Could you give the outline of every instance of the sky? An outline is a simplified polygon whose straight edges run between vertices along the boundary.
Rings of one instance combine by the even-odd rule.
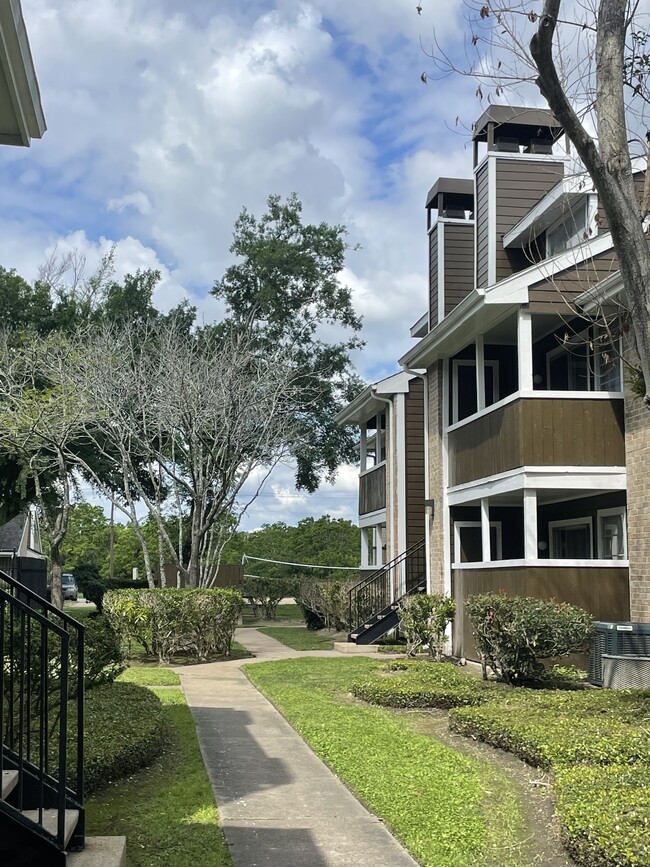
[[[426,192],[439,176],[470,177],[472,155],[466,129],[483,111],[472,80],[456,76],[423,84],[419,76],[432,68],[424,49],[432,44],[434,26],[438,41],[453,53],[462,43],[461,0],[423,0],[420,16],[412,0],[87,0],[21,0],[49,131],[29,148],[0,148],[0,264],[32,280],[47,257],[73,250],[85,256],[88,276],[114,244],[118,278],[139,268],[158,268],[163,276],[153,302],[164,311],[188,297],[204,321],[213,321],[222,312],[208,290],[233,260],[229,250],[233,223],[242,207],[261,215],[268,195],[298,193],[306,220],[346,224],[351,250],[341,279],[351,287],[355,308],[363,316],[366,347],[353,359],[365,380],[375,381],[397,369],[396,360],[410,347],[409,327],[425,312],[427,292]],[[294,491],[290,466],[278,467],[245,518],[243,528],[325,514],[356,520],[357,468],[342,467],[336,485],[325,485],[313,496]]]

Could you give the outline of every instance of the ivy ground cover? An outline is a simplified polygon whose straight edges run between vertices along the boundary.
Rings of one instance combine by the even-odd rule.
[[[463,755],[428,736],[418,733],[407,717],[355,702],[349,694],[354,683],[369,676],[380,664],[367,658],[345,659],[303,658],[245,666],[246,675],[277,707],[313,749],[375,814],[379,816],[424,867],[475,867],[493,865],[504,867],[528,867],[534,860],[526,849],[524,821],[515,789],[505,775],[486,762]]]

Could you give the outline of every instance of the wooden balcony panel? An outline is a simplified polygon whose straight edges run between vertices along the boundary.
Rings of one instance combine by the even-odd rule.
[[[385,464],[381,464],[372,470],[359,477],[359,516],[370,513],[386,508],[386,468]]]
[[[526,398],[517,400],[479,418],[450,433],[448,441],[450,486],[461,484],[524,466],[625,466],[625,454],[622,398],[610,400],[582,398]]]
[[[453,570],[452,576],[453,592],[458,606],[454,629],[454,652],[472,659],[478,659],[473,639],[470,621],[465,612],[464,603],[468,596],[490,592],[502,592],[509,596],[529,596],[577,605],[589,611],[596,620],[627,621],[630,616],[628,567],[557,566],[527,565],[505,568],[497,564],[486,568]]]

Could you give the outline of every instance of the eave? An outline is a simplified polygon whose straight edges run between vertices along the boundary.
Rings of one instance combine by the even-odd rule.
[[[25,25],[19,0],[0,0],[0,144],[23,146],[29,146],[32,139],[41,138],[47,129],[42,107],[39,89]]]

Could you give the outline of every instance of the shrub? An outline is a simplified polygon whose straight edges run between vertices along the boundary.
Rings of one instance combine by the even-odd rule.
[[[485,682],[462,673],[452,664],[421,661],[400,660],[381,665],[370,678],[353,685],[352,691],[355,696],[366,701],[388,707],[406,708],[425,707],[448,708],[480,704],[493,698],[500,685],[493,682]]]
[[[103,597],[107,589],[106,584],[95,566],[90,564],[80,564],[75,568],[74,577],[78,587],[81,593],[87,601],[95,604],[99,613],[102,614],[102,609]]]
[[[442,657],[446,629],[453,618],[456,610],[456,605],[454,600],[442,595],[426,594],[416,594],[404,598],[400,603],[400,625],[405,634],[407,642],[407,656],[414,656],[420,647],[427,645],[432,658],[439,661]]]
[[[118,636],[105,616],[99,616],[88,620],[85,629],[84,652],[84,660],[85,688],[89,689],[102,684],[113,682],[120,673],[125,669],[124,658]]]
[[[474,737],[511,752],[531,764],[548,770],[584,763],[595,765],[630,764],[640,761],[650,765],[650,733],[637,723],[647,715],[648,691],[560,691],[554,692],[522,690],[520,694],[504,702],[455,710],[450,713],[450,728],[466,736]]]
[[[154,761],[162,751],[166,736],[162,706],[156,695],[147,688],[127,683],[115,683],[102,685],[89,693],[85,703],[85,731],[84,782],[86,793],[90,794]],[[69,715],[70,743],[74,745],[76,736],[76,714],[72,711]],[[75,750],[71,748],[72,765],[69,769],[69,780],[74,780],[76,772],[74,762]]]
[[[122,641],[138,640],[150,652],[157,654],[161,662],[167,662],[175,653],[187,653],[202,661],[215,653],[229,655],[235,630],[243,601],[241,595],[234,590],[221,588],[201,589],[167,589],[110,591],[105,598],[105,610],[111,624]]]
[[[534,681],[543,671],[542,659],[554,658],[585,650],[593,631],[593,619],[587,612],[573,605],[527,597],[510,597],[493,593],[468,597],[466,604],[467,612],[471,620],[477,648],[481,655],[485,675],[487,665],[508,684],[515,685]]]
[[[358,624],[349,622],[357,619],[354,613],[351,619],[349,609],[349,589],[358,583],[358,579],[338,578],[333,577],[326,579],[311,579],[301,582],[296,599],[302,607],[320,620],[325,627],[339,630],[352,628]],[[362,620],[363,614],[358,621]]]
[[[298,588],[297,579],[292,577],[269,577],[259,576],[246,578],[242,592],[244,596],[251,598],[253,605],[262,606],[266,619],[275,620],[276,610],[282,598],[295,596]]]
[[[623,767],[614,765],[607,767],[580,766],[560,771],[555,780],[556,807],[565,846],[576,861],[586,867],[639,867],[650,863],[650,766]]]

